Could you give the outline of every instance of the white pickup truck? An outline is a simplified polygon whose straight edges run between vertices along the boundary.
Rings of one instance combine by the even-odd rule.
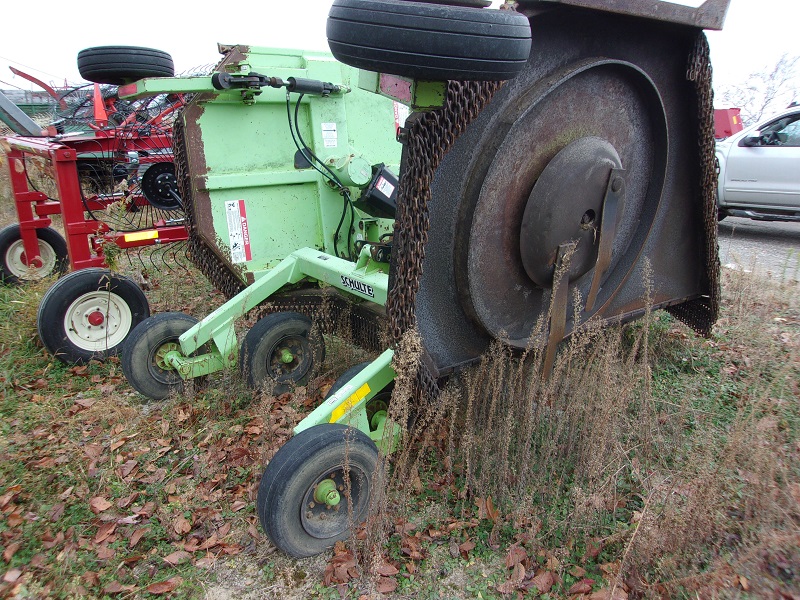
[[[717,143],[716,154],[719,170],[718,203],[720,221],[728,215],[768,221],[800,221],[800,106],[794,106],[778,114]]]

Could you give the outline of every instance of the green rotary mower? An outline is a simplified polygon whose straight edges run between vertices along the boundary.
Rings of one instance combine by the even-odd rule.
[[[719,264],[717,259],[713,109],[708,46],[702,29],[721,29],[730,0],[709,0],[697,7],[659,0],[526,0],[492,11],[480,0],[423,3],[400,0],[334,0],[327,23],[331,55],[240,46],[221,48],[224,57],[211,77],[130,79],[119,92],[125,98],[167,93],[193,93],[175,128],[174,152],[180,197],[188,218],[191,255],[201,271],[231,299],[199,322],[178,313],[155,315],[138,326],[125,343],[122,365],[129,382],[145,396],[162,399],[191,379],[238,365],[254,386],[270,379],[276,390],[304,380],[325,349],[309,318],[322,301],[347,307],[354,341],[382,351],[376,360],[342,374],[323,403],[297,426],[294,436],[267,465],[258,493],[258,515],[271,541],[292,556],[309,556],[329,547],[365,518],[375,487],[379,450],[390,452],[399,427],[386,420],[398,344],[409,330],[417,331],[423,347],[410,376],[416,397],[434,398],[441,378],[478,359],[496,339],[515,349],[541,347],[547,372],[562,339],[591,324],[633,320],[652,308],[665,308],[703,335],[710,332],[718,312]],[[233,323],[265,302],[270,311],[238,342]]]

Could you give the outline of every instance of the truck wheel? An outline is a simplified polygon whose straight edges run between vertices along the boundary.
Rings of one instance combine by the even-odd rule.
[[[38,309],[37,326],[40,339],[51,354],[63,362],[70,364],[81,364],[93,359],[102,360],[118,353],[123,343],[134,327],[149,316],[149,305],[146,297],[137,284],[131,279],[100,268],[91,268],[74,272],[56,282],[45,294]]]
[[[122,85],[134,82],[149,77],[174,77],[174,66],[172,58],[169,54],[163,51],[149,48],[132,46],[101,46],[84,49],[79,52],[77,60],[78,68],[81,76],[88,81],[101,84]]]
[[[341,62],[362,69],[428,80],[479,80],[500,81],[514,78],[526,65],[531,45],[530,25],[526,16],[515,12],[395,0],[334,0],[327,22],[327,37],[332,54]]]
[[[53,273],[62,273],[66,271],[69,263],[66,243],[63,237],[55,230],[51,228],[36,228],[36,234],[38,239],[39,255],[42,265],[38,267],[31,267],[23,261],[25,253],[19,225],[11,225],[0,230],[0,282],[14,285],[29,281],[35,281],[43,278]]]

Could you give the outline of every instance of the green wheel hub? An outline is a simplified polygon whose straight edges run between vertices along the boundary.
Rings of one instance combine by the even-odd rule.
[[[335,482],[331,479],[326,479],[318,484],[314,492],[314,498],[317,503],[325,505],[327,507],[336,507],[340,502],[341,498]]]
[[[172,365],[166,360],[168,353],[175,351],[180,351],[180,345],[176,342],[167,342],[158,348],[154,356],[154,362],[161,370],[174,370]]]

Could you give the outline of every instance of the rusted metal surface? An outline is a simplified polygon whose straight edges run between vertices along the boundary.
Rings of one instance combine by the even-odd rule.
[[[173,146],[177,183],[184,202],[188,235],[188,255],[195,265],[224,296],[230,298],[243,290],[247,282],[243,271],[232,264],[229,257],[223,254],[217,241],[217,235],[214,229],[210,193],[202,183],[209,171],[203,149],[202,132],[198,122],[204,111],[204,103],[212,99],[215,93],[196,94],[184,109],[180,118],[175,124]],[[219,51],[225,54],[213,71],[221,71],[244,60],[247,46],[219,46]]]
[[[694,7],[664,0],[518,0],[521,10],[544,10],[555,5],[563,5],[596,10],[691,26],[703,29],[721,30],[730,4],[730,0],[708,0],[698,7]]]
[[[638,318],[650,307],[713,305],[718,294],[709,248],[716,247],[716,238],[702,217],[709,203],[708,185],[699,167],[707,161],[708,149],[698,143],[705,129],[697,109],[700,93],[710,93],[710,80],[698,86],[687,78],[687,65],[695,53],[696,27],[665,27],[662,22],[597,11],[578,10],[553,2],[550,9],[530,17],[535,48],[524,73],[497,93],[490,104],[456,142],[434,176],[430,206],[430,231],[415,313],[423,342],[436,367],[444,373],[481,355],[492,339],[501,339],[518,348],[548,345],[553,296],[552,273],[559,246],[576,239],[584,239],[568,289],[569,305],[563,330],[567,336],[591,319],[608,322]],[[618,203],[603,256],[599,261],[603,234],[596,238],[583,228],[588,211],[595,211],[595,226],[602,228],[603,211],[610,210],[603,201],[612,168],[624,169],[624,201]],[[591,151],[574,166],[558,169],[557,155],[574,142],[588,139]],[[707,333],[716,316],[703,308],[675,313]],[[530,261],[543,261],[532,277],[526,272],[522,248],[527,242],[533,246]],[[534,191],[549,164],[554,164],[546,194]],[[530,201],[543,203],[524,218]],[[581,310],[572,310],[576,292]],[[523,240],[523,225],[531,239]]]
[[[503,338],[521,349],[527,346],[541,316],[546,314],[552,291],[552,274],[559,245],[570,240],[581,241],[570,264],[570,295],[577,289],[586,297],[597,255],[597,238],[594,231],[581,225],[587,213],[594,213],[594,221],[601,221],[603,200],[611,168],[625,168],[627,199],[620,216],[611,259],[594,312],[599,311],[630,272],[643,249],[662,196],[666,168],[667,126],[661,100],[646,74],[628,64],[603,59],[556,71],[553,83],[537,93],[521,112],[505,110],[502,118],[513,121],[482,181],[474,181],[475,193],[463,198],[461,208],[473,215],[456,230],[456,284],[469,315],[492,337]],[[524,264],[541,264],[532,278]],[[497,136],[489,135],[480,146],[497,144]],[[578,151],[564,160],[567,149]],[[527,250],[520,261],[520,248]]]

